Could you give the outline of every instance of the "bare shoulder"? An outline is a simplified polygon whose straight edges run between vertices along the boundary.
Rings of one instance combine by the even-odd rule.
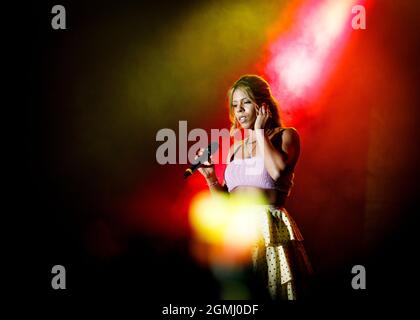
[[[295,127],[287,127],[289,128],[284,128],[282,135],[283,139],[283,141],[299,141],[299,134]]]
[[[299,139],[299,134],[295,127],[277,127],[273,129],[273,131],[269,134],[269,138],[272,139],[276,138],[277,139],[281,138],[282,141],[289,140],[294,140]]]
[[[298,160],[300,153],[300,139],[298,131],[293,127],[282,127],[277,129],[276,133],[271,141],[275,148],[287,155],[286,160],[286,167],[290,168],[294,168]]]
[[[300,153],[300,139],[298,131],[293,127],[282,127],[277,129],[274,135],[271,140],[272,144],[279,150],[280,150],[288,155],[288,165],[292,166],[296,163]]]

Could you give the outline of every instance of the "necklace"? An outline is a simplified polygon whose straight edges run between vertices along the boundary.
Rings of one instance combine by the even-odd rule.
[[[248,157],[252,157],[253,156],[253,152],[255,147],[256,140],[249,142],[250,137],[248,137],[245,144],[247,149]]]

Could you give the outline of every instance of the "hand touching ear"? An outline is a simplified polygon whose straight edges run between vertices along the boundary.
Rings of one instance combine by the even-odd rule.
[[[271,116],[271,113],[268,106],[267,107],[266,103],[264,103],[260,106],[262,107],[256,106],[257,116],[254,126],[254,129],[264,129],[266,125],[267,122]]]

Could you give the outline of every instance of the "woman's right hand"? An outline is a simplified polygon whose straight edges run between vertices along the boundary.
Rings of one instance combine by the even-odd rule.
[[[212,156],[210,156],[210,163],[209,161],[205,161],[198,169],[198,170],[204,177],[207,180],[216,178],[215,169],[214,164],[212,160]],[[200,148],[197,153],[197,154],[194,159],[195,160],[199,158],[203,153],[205,149],[204,148]]]

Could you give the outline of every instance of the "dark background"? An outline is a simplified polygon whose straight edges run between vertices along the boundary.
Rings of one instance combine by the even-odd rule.
[[[235,50],[245,50],[232,40],[233,50],[217,56],[221,49],[212,47],[211,37],[201,46],[194,47],[194,37],[183,39],[205,63],[187,68],[190,57],[181,58],[172,46],[170,34],[176,34],[195,10],[204,10],[205,3],[179,1],[138,3],[66,2],[68,30],[55,31],[50,28],[52,2],[45,2],[31,6],[31,22],[25,60],[28,64],[22,96],[26,107],[22,111],[22,121],[25,125],[23,185],[18,189],[19,201],[16,206],[24,240],[20,257],[32,266],[29,277],[36,282],[29,287],[35,296],[64,301],[75,298],[139,299],[159,304],[180,301],[210,301],[219,298],[219,286],[208,269],[196,263],[189,252],[190,231],[185,215],[193,193],[206,187],[196,176],[185,186],[180,178],[185,166],[160,166],[155,162],[156,130],[167,127],[177,130],[178,120],[189,120],[188,127],[228,127],[223,95],[231,83],[242,74],[251,71],[257,57],[251,49],[239,59],[235,59]],[[307,249],[316,270],[312,300],[349,302],[353,306],[386,301],[408,303],[414,296],[410,291],[416,288],[416,226],[414,219],[418,211],[418,142],[419,72],[418,51],[419,7],[416,1],[376,1],[368,15],[368,30],[352,40],[331,78],[329,88],[318,104],[334,106],[313,116],[305,115],[289,124],[301,131],[303,150],[289,207],[305,236]],[[65,265],[67,272],[67,291],[51,290],[51,267],[57,264]],[[350,268],[356,264],[365,265],[367,272],[367,291],[352,290]],[[216,104],[221,105],[207,116],[204,125],[201,114]],[[193,35],[206,35],[208,31],[197,25]],[[263,13],[271,7],[266,4],[259,9]],[[214,3],[209,10],[216,8],[224,5]]]

